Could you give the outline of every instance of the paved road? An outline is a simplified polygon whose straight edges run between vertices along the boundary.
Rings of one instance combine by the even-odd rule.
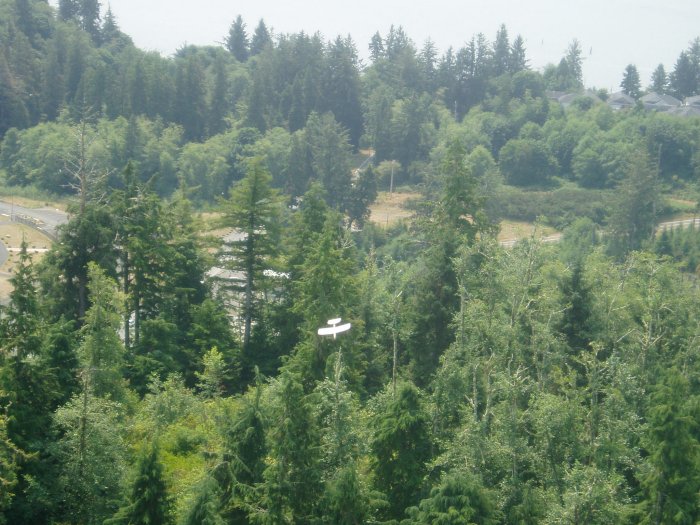
[[[38,225],[52,235],[56,235],[56,230],[58,226],[68,221],[68,215],[63,211],[53,208],[46,207],[40,208],[27,208],[14,204],[9,203],[4,201],[0,201],[0,214],[9,217],[11,214],[30,217],[38,221]]]
[[[7,259],[9,255],[8,251],[5,245],[0,240],[0,267],[4,264]]]

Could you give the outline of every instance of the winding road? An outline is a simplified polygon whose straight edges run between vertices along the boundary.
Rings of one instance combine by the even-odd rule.
[[[4,216],[10,219],[25,219],[21,222],[31,221],[31,226],[47,234],[50,238],[55,238],[58,226],[68,221],[68,214],[58,209],[49,207],[35,208],[27,208],[16,204],[0,201],[0,216]],[[9,255],[7,247],[0,240],[0,265],[4,264]]]
[[[8,217],[12,216],[27,217],[32,219],[36,222],[39,229],[44,230],[52,236],[56,236],[56,231],[58,226],[68,221],[68,214],[58,209],[49,207],[35,208],[28,208],[0,200],[0,214]]]

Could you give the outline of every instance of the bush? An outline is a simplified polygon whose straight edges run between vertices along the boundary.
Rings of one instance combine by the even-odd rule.
[[[564,228],[578,218],[586,217],[598,224],[602,224],[606,215],[607,203],[610,196],[610,191],[566,187],[551,191],[529,191],[507,186],[503,186],[497,197],[498,207],[501,211],[502,218],[521,221],[532,222],[543,216],[548,224],[558,229]]]

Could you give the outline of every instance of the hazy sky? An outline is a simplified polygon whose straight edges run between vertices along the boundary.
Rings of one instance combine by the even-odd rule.
[[[369,40],[376,30],[385,37],[391,24],[402,26],[418,47],[430,36],[442,52],[450,46],[458,48],[480,31],[492,42],[501,23],[506,24],[511,40],[519,33],[524,37],[531,67],[538,70],[548,63],[558,63],[572,38],[578,38],[584,51],[584,84],[618,91],[624,67],[631,62],[638,67],[643,86],[648,84],[653,69],[661,62],[670,73],[680,52],[688,47],[689,42],[700,35],[700,2],[696,0],[668,0],[664,2],[641,0],[522,0],[433,0],[421,3],[392,0],[356,0],[352,1],[320,0],[108,0],[122,30],[131,36],[139,47],[169,55],[184,43],[202,45],[222,42],[232,21],[240,13],[251,34],[261,17],[276,33],[321,32],[326,39],[351,34],[361,56],[366,56]]]

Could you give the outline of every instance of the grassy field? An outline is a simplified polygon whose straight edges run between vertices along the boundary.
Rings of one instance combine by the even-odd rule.
[[[421,194],[406,192],[397,193],[379,192],[376,200],[370,207],[370,221],[381,226],[388,226],[412,216],[413,212],[405,207],[409,201],[419,198]]]
[[[541,237],[547,237],[555,234],[558,232],[553,227],[538,225],[532,223],[517,221],[503,220],[500,225],[500,229],[498,237],[498,241],[503,241],[517,239],[521,239],[529,237],[534,233]]]
[[[46,207],[58,209],[64,211],[67,209],[67,202],[54,200],[45,200],[34,198],[20,196],[11,194],[6,191],[0,191],[0,201],[8,203],[13,203],[19,206],[30,208],[42,208]]]
[[[33,261],[36,262],[41,259],[45,250],[51,247],[51,243],[50,239],[37,231],[27,226],[16,223],[12,223],[7,219],[0,219],[0,240],[7,247],[10,252],[8,260],[0,266],[0,303],[5,303],[9,297],[11,287],[9,280],[13,274],[19,257],[17,250],[20,248],[23,237],[25,238]]]

